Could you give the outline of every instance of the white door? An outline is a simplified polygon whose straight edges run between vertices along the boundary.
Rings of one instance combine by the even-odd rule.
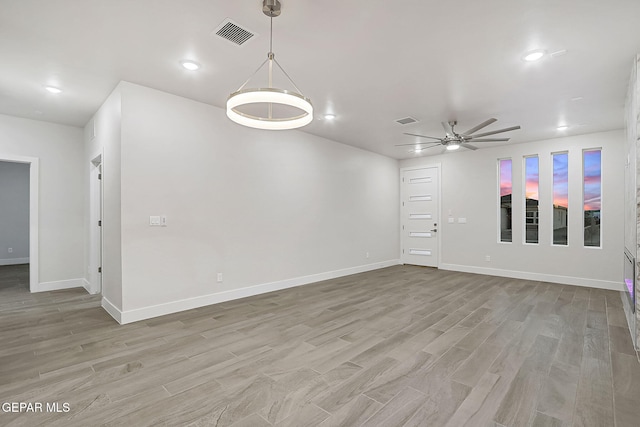
[[[402,250],[401,259],[403,264],[409,264],[433,267],[438,267],[438,258],[439,202],[439,166],[417,169],[403,170],[401,180],[401,236]]]

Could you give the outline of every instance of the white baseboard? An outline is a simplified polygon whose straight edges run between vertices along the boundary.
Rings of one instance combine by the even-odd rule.
[[[305,276],[247,287],[218,293],[205,295],[132,310],[120,311],[103,297],[102,305],[109,314],[121,324],[125,324],[200,307],[285,289],[340,277],[379,269],[400,264],[399,259],[387,261]]]
[[[100,290],[94,285],[85,278],[83,280],[83,286],[87,291],[89,294],[96,295],[100,293]]]
[[[31,289],[31,292],[42,292],[60,290],[73,288],[84,287],[83,283],[84,279],[80,278],[78,279],[74,279],[58,281],[44,282],[40,283],[36,285],[36,289]]]
[[[27,264],[30,262],[30,257],[25,257],[27,258],[18,258],[4,259],[0,259],[0,266],[12,265]]]
[[[123,324],[122,317],[122,312],[113,304],[106,298],[103,296],[101,303],[102,308],[118,322],[118,323]]]
[[[471,273],[528,280],[539,281],[596,288],[619,291],[623,291],[623,284],[618,282],[594,279],[566,276],[555,275],[539,273],[516,271],[499,269],[471,266],[442,263],[439,267],[440,269],[454,271]]]

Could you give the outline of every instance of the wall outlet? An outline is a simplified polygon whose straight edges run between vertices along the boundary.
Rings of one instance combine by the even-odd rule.
[[[8,253],[12,253],[13,252],[13,248],[8,248]]]
[[[366,258],[368,259],[370,256],[369,252],[366,252],[365,257]]]
[[[223,282],[223,274],[221,273],[217,273],[217,282],[219,283]]]
[[[490,255],[486,255],[485,257],[485,261],[488,262],[492,261],[491,260],[491,259]]]
[[[448,219],[448,223],[454,223],[455,221],[456,220],[452,217],[449,217]]]

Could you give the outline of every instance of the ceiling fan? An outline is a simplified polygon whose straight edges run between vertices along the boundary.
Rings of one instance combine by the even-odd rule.
[[[445,136],[441,138],[409,133],[403,133],[406,135],[435,140],[439,142],[431,142],[406,144],[398,144],[395,146],[416,146],[416,152],[422,151],[423,149],[436,147],[440,145],[444,146],[447,150],[457,150],[462,146],[471,150],[477,150],[476,146],[470,144],[470,142],[507,142],[511,138],[482,138],[484,137],[510,131],[520,129],[520,126],[514,126],[502,129],[482,133],[473,135],[474,133],[497,121],[495,118],[491,118],[464,132],[458,133],[453,129],[457,125],[457,121],[441,122],[445,132]],[[432,144],[423,148],[423,144]]]

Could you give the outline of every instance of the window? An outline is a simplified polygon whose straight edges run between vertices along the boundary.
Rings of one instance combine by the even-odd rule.
[[[583,214],[584,220],[583,224],[584,232],[584,246],[597,247],[601,247],[601,232],[600,228],[601,218],[601,149],[595,150],[587,150],[583,152]]]
[[[556,153],[552,155],[553,159],[553,245],[568,245],[568,153],[564,153]]]
[[[525,180],[525,243],[531,243],[536,244],[539,242],[538,233],[539,195],[539,161],[538,156],[529,156],[524,158]]]
[[[526,220],[526,224],[533,224],[537,225],[539,220],[539,215],[538,211],[528,211],[530,212],[526,212],[525,218]]]
[[[499,190],[500,198],[499,202],[500,218],[500,242],[512,242],[512,159],[503,159],[499,161]]]

